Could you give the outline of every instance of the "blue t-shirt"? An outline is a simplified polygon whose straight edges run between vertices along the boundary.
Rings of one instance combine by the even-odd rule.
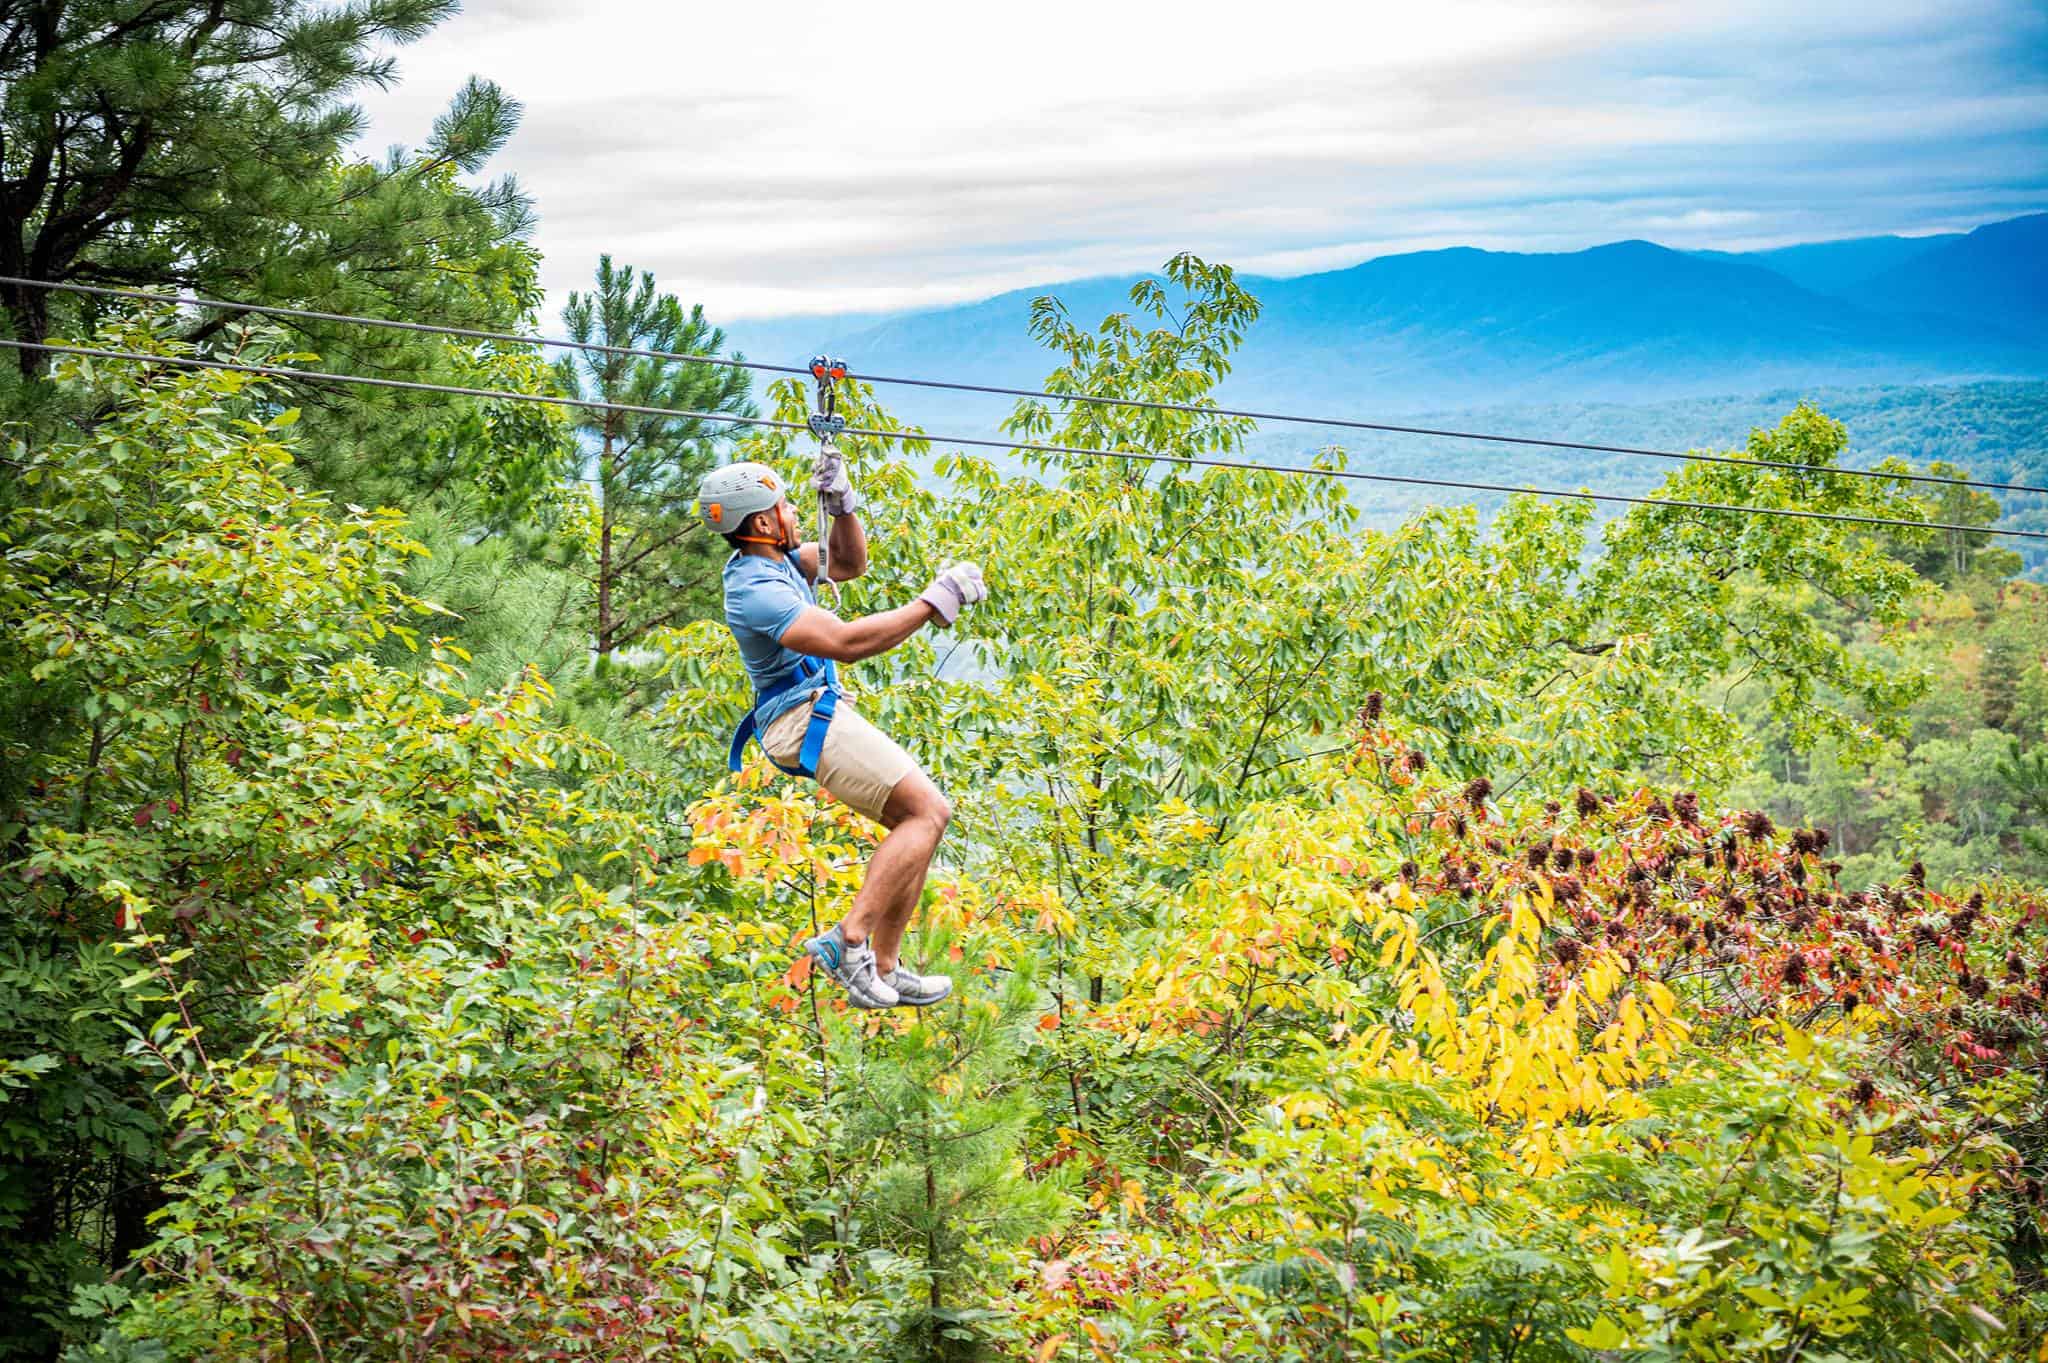
[[[780,637],[815,600],[814,591],[802,576],[794,552],[776,560],[735,552],[723,569],[726,618],[758,696],[788,683],[805,656],[781,646]],[[780,715],[809,701],[807,689],[796,689],[755,710],[756,724],[763,729]]]

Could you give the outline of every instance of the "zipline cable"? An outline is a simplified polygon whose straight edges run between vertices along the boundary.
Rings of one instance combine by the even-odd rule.
[[[234,312],[250,312],[294,319],[360,325],[414,333],[540,347],[571,349],[595,353],[806,376],[808,369],[739,359],[522,335],[442,324],[413,322],[254,303],[0,275],[0,285],[26,286],[93,296]]]
[[[1438,428],[1094,395],[1064,393],[953,381],[849,372],[850,377],[871,383],[1192,414],[1542,448],[1581,451],[1750,468],[1769,467],[1757,461],[1697,451],[1685,452]],[[34,287],[83,295],[371,327],[465,339],[793,375],[808,375],[807,369],[755,361],[502,332],[174,294],[0,275],[0,285]],[[2048,495],[2048,486],[2032,485],[1919,474],[1832,467],[1814,470],[1834,476],[1886,479],[1984,490]]]
[[[892,430],[848,426],[843,434],[897,442],[918,442],[1192,466],[1521,495],[1922,530],[1941,530],[2021,539],[2048,540],[2048,532],[1793,509],[1671,499],[1615,493],[1527,487],[1305,466],[1272,465],[1246,460],[931,434],[916,430]],[[0,338],[0,348],[247,374],[286,380],[371,387],[440,394],[805,432],[809,423],[596,400],[215,360]],[[1792,473],[1823,474],[1834,470],[1755,464]]]

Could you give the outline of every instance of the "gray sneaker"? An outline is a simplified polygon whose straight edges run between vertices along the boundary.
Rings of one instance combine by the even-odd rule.
[[[937,1003],[947,997],[953,988],[951,978],[937,975],[927,976],[919,975],[904,968],[900,964],[886,978],[886,983],[893,988],[902,1003],[916,1007],[926,1007]]]
[[[846,944],[839,925],[807,941],[805,948],[827,975],[846,989],[852,1006],[863,1009],[884,1009],[896,1006],[901,1001],[895,988],[878,976],[873,949],[867,942],[854,947]]]

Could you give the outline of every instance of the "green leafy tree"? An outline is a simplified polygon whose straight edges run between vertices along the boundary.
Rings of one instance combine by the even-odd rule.
[[[1894,543],[1894,550],[1919,573],[1942,585],[1954,585],[1973,575],[2001,579],[2017,573],[2022,565],[2021,556],[1980,530],[1943,530],[1932,537]],[[1999,521],[2003,510],[1997,496],[1973,488],[1953,485],[1928,485],[1929,519],[1963,527],[1990,526]],[[1966,480],[1972,476],[1966,468],[1941,460],[1930,462],[1927,471],[1937,477]]]
[[[611,410],[585,411],[576,419],[586,447],[581,473],[598,502],[597,542],[591,576],[595,613],[592,635],[596,652],[605,656],[656,629],[707,607],[716,587],[715,567],[723,548],[692,514],[697,484],[715,461],[718,444],[730,431],[718,422]],[[706,320],[700,305],[686,312],[673,296],[658,292],[652,272],[635,273],[605,255],[599,261],[592,293],[572,293],[563,313],[572,339],[601,346],[718,357],[724,334]],[[596,401],[715,414],[753,415],[748,371],[734,366],[697,364],[585,350],[558,362],[561,384],[571,395]]]
[[[0,1111],[0,1234],[7,1242],[1,1358],[46,1359],[82,1330],[91,1358],[496,1357],[575,1341],[594,1357],[672,1349],[862,1358],[900,1329],[881,1307],[923,1286],[913,1263],[871,1255],[860,1288],[794,1251],[801,1211],[785,1194],[826,1184],[811,1134],[789,1114],[813,1107],[799,1034],[761,1001],[788,958],[721,911],[735,900],[667,845],[676,827],[642,819],[658,789],[578,731],[549,721],[550,690],[531,674],[472,692],[450,647],[403,668],[376,661],[386,642],[441,614],[400,588],[415,546],[394,513],[343,511],[288,478],[296,413],[247,376],[67,361],[56,376],[102,419],[56,435],[17,430],[9,451],[30,502],[0,522],[5,799],[0,809]],[[140,324],[105,337],[129,350],[161,344]],[[453,1093],[482,1099],[447,1142]]]
[[[0,653],[0,771],[0,890],[11,907],[0,943],[0,1033],[34,1078],[6,1095],[8,1143],[0,1158],[0,1206],[9,1240],[7,1298],[27,1357],[45,1348],[73,1279],[121,1267],[147,1238],[145,1219],[157,1204],[166,1132],[146,1074],[126,1046],[142,1008],[119,983],[134,970],[114,945],[142,899],[160,907],[179,951],[200,953],[207,984],[189,1000],[194,1021],[229,1046],[238,1033],[239,998],[260,991],[290,959],[298,906],[278,898],[279,880],[332,866],[338,848],[385,846],[405,821],[376,828],[386,778],[363,752],[348,783],[316,795],[291,774],[290,748],[307,741],[312,715],[292,708],[294,687],[325,690],[324,704],[349,705],[347,676],[328,671],[406,625],[383,618],[405,609],[393,582],[409,552],[393,513],[331,515],[323,502],[286,484],[280,434],[298,415],[257,402],[247,377],[220,372],[141,375],[131,366],[64,365],[103,415],[94,425],[45,440],[15,429],[10,453],[25,499],[0,525],[6,555],[0,609],[8,623]],[[151,334],[139,326],[107,336],[122,348],[150,348]]]
[[[476,402],[411,412],[378,474],[405,512],[360,512],[321,492],[367,406],[298,417],[288,384],[70,362],[6,451],[22,497],[0,526],[0,1002],[0,1259],[16,1355],[71,1359],[932,1358],[1600,1359],[2007,1359],[2039,1335],[2043,1177],[2041,892],[2008,878],[1946,886],[2020,846],[2039,775],[1972,706],[1918,702],[1926,670],[2012,623],[1919,578],[1869,529],[1644,507],[1594,533],[1588,508],[1511,498],[1491,516],[1437,509],[1375,534],[1337,480],[1191,466],[1178,456],[1241,451],[1241,424],[1212,412],[1027,403],[1016,430],[1164,457],[1135,464],[1048,451],[1025,466],[942,456],[935,485],[922,438],[848,444],[871,502],[876,571],[842,593],[848,612],[903,601],[948,557],[982,560],[996,593],[954,626],[846,674],[859,702],[943,779],[959,810],[908,955],[957,982],[936,1010],[856,1013],[791,957],[855,890],[874,828],[760,764],[727,781],[719,736],[747,691],[717,621],[657,632],[668,702],[643,725],[614,664],[581,672],[603,489],[547,474],[567,427]],[[1257,312],[1230,271],[1182,257],[1097,327],[1036,307],[1063,390],[1202,404]],[[1913,488],[1833,478],[1841,428],[1805,408],[1750,440],[1743,463],[1674,479],[1677,496],[1873,515],[1926,512]],[[1732,782],[1762,750],[1773,800],[1826,787],[1855,842],[1669,787]],[[433,361],[536,387],[568,380],[522,348],[447,347]],[[663,462],[646,508],[614,519],[618,542],[688,504]],[[796,472],[808,441],[759,431],[733,447]],[[126,348],[179,347],[156,318],[103,333]],[[621,308],[661,307],[646,277],[613,272]],[[845,409],[861,426],[894,424],[854,382]],[[533,463],[497,478],[484,451],[531,446]],[[776,415],[801,416],[804,385],[775,384]],[[416,638],[422,620],[464,631],[464,646]],[[206,345],[293,345],[237,328]]]
[[[1061,893],[1049,983],[1060,1006],[1106,1004],[1142,961],[1137,926],[1155,921],[1160,895],[1220,856],[1239,817],[1262,801],[1312,798],[1316,755],[1343,748],[1360,712],[1381,704],[1412,724],[1416,762],[1487,780],[1514,799],[1655,767],[1689,780],[1724,783],[1746,767],[1746,735],[1710,685],[1752,670],[1802,746],[1830,737],[1867,745],[1926,684],[1917,672],[1859,657],[1810,611],[1817,595],[1867,600],[1876,618],[1899,620],[1923,584],[1856,526],[1644,508],[1611,524],[1589,560],[1587,507],[1514,498],[1487,529],[1468,508],[1429,510],[1386,535],[1367,531],[1338,480],[1185,465],[1178,456],[1239,452],[1244,423],[1202,410],[1256,317],[1257,304],[1227,269],[1182,256],[1131,292],[1132,309],[1083,328],[1052,298],[1034,304],[1031,326],[1059,359],[1050,390],[1171,402],[1194,410],[1026,402],[1011,423],[1021,437],[1158,456],[1136,462],[1050,451],[1028,457],[1039,476],[1016,476],[981,458],[941,457],[951,496],[920,488],[902,466],[865,468],[875,568],[844,595],[853,612],[908,598],[950,557],[983,563],[994,593],[946,636],[918,640],[847,674],[881,681],[862,701],[914,746],[953,796],[961,855],[1025,871]],[[1922,506],[1885,483],[1825,476],[1845,444],[1839,426],[1803,408],[1750,442],[1750,466],[1674,478],[1666,491],[1688,499],[1912,517]],[[1123,1092],[1112,1050],[1098,1032],[1061,1030],[1049,1074],[1078,1128]],[[693,650],[730,650],[717,630],[683,641],[678,665],[715,684],[682,689],[670,714],[712,774],[716,732],[741,702],[732,675],[692,660]],[[775,416],[799,419],[802,389],[777,386]],[[792,458],[772,433],[752,445],[767,458]],[[866,425],[875,418],[858,390],[848,395]]]

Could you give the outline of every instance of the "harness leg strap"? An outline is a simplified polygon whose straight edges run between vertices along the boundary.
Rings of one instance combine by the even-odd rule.
[[[820,695],[813,708],[799,756],[800,774],[815,779],[830,723],[836,710],[838,692],[827,689]]]

